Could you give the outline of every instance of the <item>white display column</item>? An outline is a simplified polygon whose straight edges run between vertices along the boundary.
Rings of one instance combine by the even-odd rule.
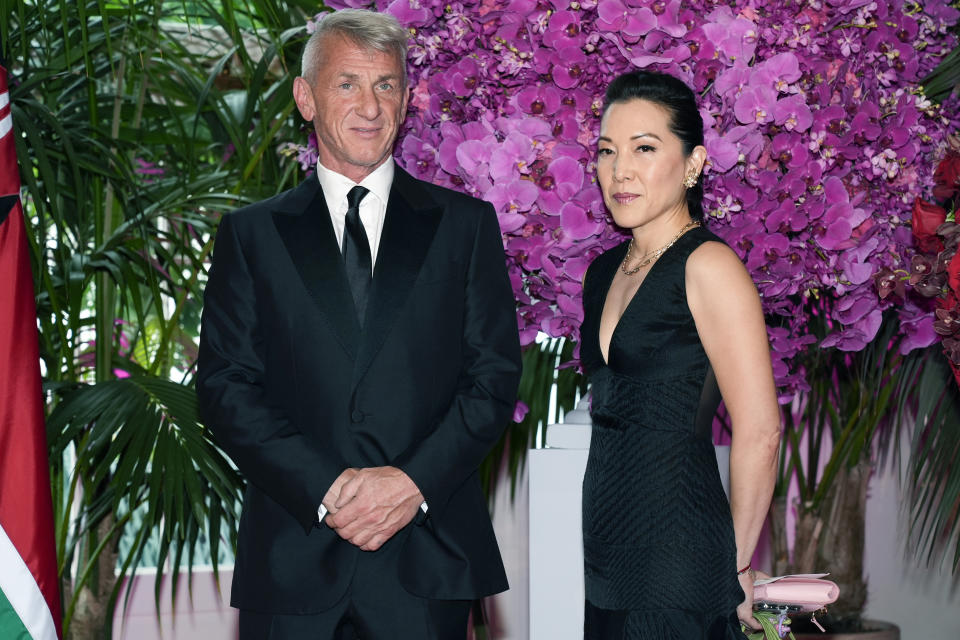
[[[584,598],[581,517],[581,491],[590,439],[591,427],[586,400],[582,400],[578,409],[567,414],[563,424],[549,425],[546,434],[546,448],[530,450],[528,460],[529,482],[529,570],[530,640],[568,640],[582,639]]]
[[[546,448],[530,450],[528,462],[529,480],[529,572],[530,640],[580,640],[583,636],[584,591],[581,518],[582,481],[586,465],[591,433],[591,427],[586,398],[581,401],[576,410],[567,414],[563,424],[549,425],[546,435]],[[729,447],[720,446],[715,448],[724,490],[728,491]]]

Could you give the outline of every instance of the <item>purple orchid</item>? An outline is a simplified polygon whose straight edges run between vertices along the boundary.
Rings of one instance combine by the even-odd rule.
[[[787,131],[794,131],[803,132],[810,128],[813,121],[811,109],[800,95],[795,94],[776,101],[773,107],[772,115],[775,123],[781,126]]]
[[[550,15],[543,31],[543,44],[557,50],[570,46],[582,47],[586,41],[586,36],[581,29],[581,18],[578,12],[567,10],[560,10]]]
[[[433,12],[428,7],[430,3],[425,3],[418,0],[394,0],[384,9],[396,17],[400,24],[406,27],[424,27],[429,25],[435,20]]]
[[[543,115],[554,115],[560,107],[563,96],[560,90],[555,85],[531,85],[518,92],[516,99],[519,108],[525,113],[536,116]]]
[[[584,79],[587,61],[586,56],[579,47],[568,46],[558,49],[554,55],[551,71],[555,84],[562,89],[571,89],[577,86]]]
[[[771,88],[764,86],[747,86],[741,92],[734,105],[734,114],[739,122],[745,124],[764,124],[773,120],[776,100],[776,92]]]
[[[376,5],[410,27],[410,111],[394,157],[414,175],[492,201],[500,221],[523,345],[532,343],[539,332],[578,339],[581,278],[592,257],[622,241],[622,231],[614,227],[596,185],[595,148],[604,87],[620,72],[646,67],[671,73],[687,82],[699,96],[709,159],[704,171],[707,223],[744,259],[763,297],[782,402],[808,387],[798,357],[812,346],[856,350],[873,339],[885,310],[896,309],[904,339],[901,349],[920,348],[936,340],[933,310],[910,297],[911,206],[931,177],[949,132],[960,127],[958,100],[934,107],[916,85],[956,43],[948,30],[960,13],[946,3],[913,4],[903,0],[831,0],[827,3],[784,3],[773,0],[734,0],[721,6],[709,0],[461,0],[453,2],[430,0],[339,0],[330,6]],[[819,345],[813,335],[811,301],[827,299],[829,335]],[[283,152],[309,170],[315,162],[315,140]]]
[[[625,42],[636,43],[643,34],[644,35],[657,26],[657,18],[653,11],[646,7],[637,7],[621,0],[605,0],[598,4],[598,12],[597,27],[604,31],[619,34]]]

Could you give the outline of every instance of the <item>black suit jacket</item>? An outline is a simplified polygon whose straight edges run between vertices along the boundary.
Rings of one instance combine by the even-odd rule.
[[[397,166],[388,205],[363,329],[358,324],[340,253],[321,188],[314,175],[292,190],[224,216],[219,227],[205,296],[198,368],[198,391],[203,419],[248,481],[241,519],[231,604],[238,608],[275,613],[316,613],[335,604],[348,587],[359,550],[317,520],[317,510],[327,489],[345,468],[393,465],[405,471],[426,497],[430,512],[401,530],[389,544],[401,544],[400,579],[405,589],[424,598],[472,599],[507,589],[506,579],[476,469],[510,420],[520,373],[519,343],[514,307],[496,215],[488,203],[414,179]]]

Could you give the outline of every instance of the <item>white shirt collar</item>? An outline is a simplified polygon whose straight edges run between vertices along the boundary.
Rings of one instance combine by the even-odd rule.
[[[389,196],[395,171],[395,165],[392,156],[361,181],[360,185],[371,191],[360,203],[359,212],[360,219],[366,233],[371,252],[372,266],[376,264],[379,246],[383,228]],[[316,167],[318,180],[322,189],[338,247],[342,246],[347,206],[347,193],[357,184],[348,178],[323,166],[318,160]]]
[[[345,176],[323,166],[318,160],[316,167],[318,180],[323,190],[330,212],[345,210],[347,193],[357,184]],[[381,206],[384,210],[387,205],[395,171],[395,164],[391,155],[383,163],[358,184],[366,188],[379,199]]]

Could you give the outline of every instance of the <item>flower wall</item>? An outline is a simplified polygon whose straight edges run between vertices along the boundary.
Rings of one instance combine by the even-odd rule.
[[[952,136],[950,150],[940,162],[934,174],[933,198],[944,206],[916,198],[912,214],[912,226],[917,251],[912,256],[909,269],[896,272],[885,269],[877,274],[876,278],[881,298],[892,294],[903,296],[908,283],[919,295],[934,299],[936,307],[933,328],[940,337],[944,353],[953,371],[956,381],[960,386],[960,225],[955,221],[960,201],[960,140]]]
[[[960,121],[955,103],[937,107],[924,98],[917,84],[956,43],[947,30],[960,14],[941,1],[920,4],[895,0],[732,0],[724,3],[705,0],[528,0],[348,2],[328,2],[332,7],[371,6],[396,16],[411,32],[409,70],[412,92],[409,113],[395,158],[416,177],[485,198],[497,207],[524,345],[540,332],[577,339],[581,318],[581,280],[592,258],[625,239],[606,212],[596,180],[594,157],[604,88],[615,75],[640,67],[663,71],[684,79],[700,97],[709,159],[703,176],[708,225],[742,257],[762,294],[783,400],[806,386],[797,356],[815,341],[808,300],[829,298],[829,332],[820,346],[857,351],[876,336],[884,309],[896,307],[905,336],[903,351],[935,342],[932,308],[923,298],[878,296],[873,276],[883,269],[908,269],[912,251],[910,221],[912,203],[932,182],[933,168],[946,147],[946,136]],[[310,144],[299,152],[305,170],[316,160]]]

